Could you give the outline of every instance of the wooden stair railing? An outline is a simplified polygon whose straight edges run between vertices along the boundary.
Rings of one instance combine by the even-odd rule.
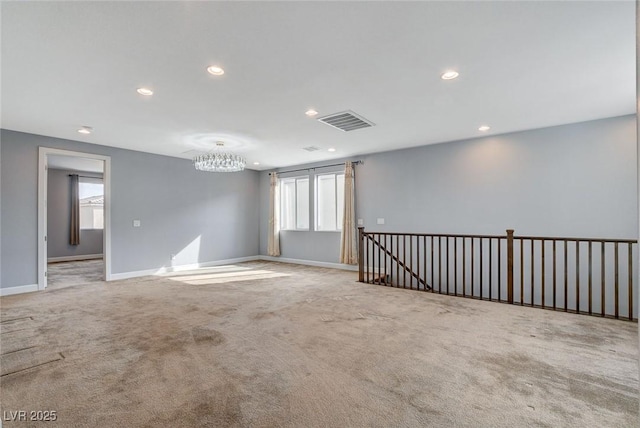
[[[402,261],[389,250],[379,242],[372,236],[365,233],[366,238],[369,240],[394,261],[405,271],[411,276],[417,280],[419,284],[422,284],[426,290],[431,290],[432,288],[430,285]],[[382,273],[378,272],[378,280],[382,277]],[[375,271],[374,273],[374,283],[375,281]],[[384,276],[387,277],[389,276],[387,275]],[[385,279],[386,284],[386,278]]]
[[[365,232],[363,227],[359,227],[359,281],[462,297],[619,319],[637,321],[639,285],[638,276],[638,242],[634,239],[618,239],[534,236],[516,236],[513,229],[507,229],[505,235],[486,235],[418,233]],[[373,282],[369,278],[373,271]]]

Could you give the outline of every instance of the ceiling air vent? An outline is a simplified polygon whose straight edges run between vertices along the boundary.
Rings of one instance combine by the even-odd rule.
[[[309,152],[312,152],[320,150],[320,148],[319,147],[311,146],[307,146],[309,147],[304,147],[303,150],[305,150]]]
[[[375,124],[351,111],[345,111],[318,118],[317,120],[328,125],[343,131],[349,131],[374,126]]]

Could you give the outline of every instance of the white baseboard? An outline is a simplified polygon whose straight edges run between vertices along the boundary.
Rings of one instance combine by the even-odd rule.
[[[156,269],[147,269],[149,270],[132,271],[120,273],[112,273],[109,280],[110,281],[120,280],[134,278],[138,277],[155,275],[160,270]]]
[[[30,284],[32,285],[14,286],[15,287],[0,288],[0,296],[6,296],[18,294],[28,293],[38,291],[38,284]]]
[[[277,257],[262,255],[258,257],[262,260],[278,262],[305,265],[337,269],[351,271],[358,271],[358,265],[349,265],[337,263],[316,261],[290,258]]]
[[[162,267],[158,269],[153,269],[137,271],[133,271],[120,273],[112,273],[109,280],[119,280],[152,275],[196,269],[201,268],[211,267],[237,263],[251,261],[259,260],[261,256],[247,256],[249,257],[244,257],[207,262],[184,265]]]
[[[47,259],[47,262],[50,263],[70,261],[78,261],[85,260],[102,259],[104,254],[91,254],[89,255],[78,255],[70,256],[52,257]]]

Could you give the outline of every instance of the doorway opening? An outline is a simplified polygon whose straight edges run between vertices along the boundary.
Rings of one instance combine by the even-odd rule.
[[[100,281],[109,280],[111,275],[110,258],[110,157],[41,147],[39,153],[39,197],[38,201],[39,233],[38,258],[39,264],[38,289],[57,288]]]

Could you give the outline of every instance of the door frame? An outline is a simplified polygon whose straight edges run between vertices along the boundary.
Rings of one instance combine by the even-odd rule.
[[[47,285],[47,208],[48,170],[48,155],[58,155],[99,160],[104,162],[103,180],[104,188],[104,215],[103,248],[104,278],[106,281],[110,281],[112,276],[111,269],[111,158],[108,156],[44,147],[40,146],[39,151],[38,174],[38,290],[44,290]]]

